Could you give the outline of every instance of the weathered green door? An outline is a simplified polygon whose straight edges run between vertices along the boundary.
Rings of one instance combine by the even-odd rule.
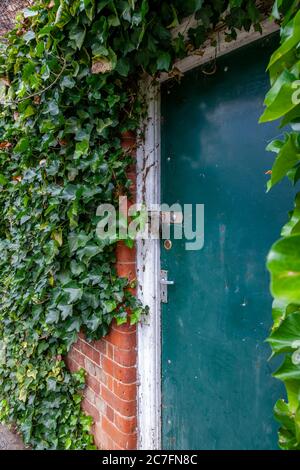
[[[264,342],[271,324],[271,298],[268,292],[269,277],[265,267],[265,260],[270,245],[278,238],[292,200],[292,195],[288,184],[284,182],[267,195],[265,191],[267,177],[264,173],[272,166],[273,156],[265,151],[267,143],[282,132],[274,125],[258,125],[258,119],[262,112],[264,96],[268,88],[268,78],[265,70],[271,53],[275,48],[277,38],[272,37],[258,42],[218,59],[216,74],[206,75],[199,68],[185,75],[180,84],[172,82],[165,84],[162,94],[162,203],[205,203],[205,245],[201,251],[185,251],[185,240],[173,240],[173,247],[167,251],[162,244],[161,265],[175,285],[168,287],[168,304],[162,304],[162,423],[163,449],[277,449],[277,426],[272,413],[274,402],[284,393],[280,383],[271,377],[274,363],[268,363],[269,347]]]

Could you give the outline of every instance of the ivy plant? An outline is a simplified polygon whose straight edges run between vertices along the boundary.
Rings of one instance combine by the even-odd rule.
[[[80,409],[85,372],[70,374],[63,359],[82,330],[90,341],[107,335],[112,321],[126,322],[129,311],[132,324],[138,320],[143,308],[130,293],[128,280],[117,276],[115,269],[115,243],[101,240],[96,236],[97,208],[102,203],[117,203],[119,195],[129,193],[128,167],[132,164],[130,153],[121,147],[121,133],[137,131],[144,108],[136,85],[145,72],[153,76],[162,71],[171,71],[175,59],[184,57],[211,37],[214,44],[213,30],[220,22],[224,24],[228,41],[235,39],[238,30],[260,29],[260,22],[270,2],[257,5],[255,0],[174,0],[170,2],[158,0],[38,0],[20,14],[15,27],[0,45],[0,245],[1,249],[0,276],[0,420],[16,423],[26,443],[36,449],[90,449],[94,447],[90,430],[91,420]],[[263,121],[284,116],[284,125],[292,121],[294,129],[282,142],[275,141],[269,150],[276,150],[277,154],[270,186],[287,173],[293,182],[297,182],[299,149],[297,109],[288,103],[293,82],[298,76],[299,28],[298,1],[277,0],[272,13],[283,25],[281,48],[270,64],[272,87],[266,101],[267,107]],[[279,350],[275,335],[290,339],[291,323],[296,329],[298,310],[297,283],[299,279],[297,233],[299,211],[296,200],[296,208],[284,230],[285,238],[274,246],[269,257],[269,265],[273,278],[273,291],[277,302],[274,308],[275,324],[270,340],[276,354]],[[296,371],[289,387],[290,400],[288,405],[280,401],[275,410],[283,422],[281,441],[285,447],[298,445],[299,399]],[[281,350],[287,353],[287,361],[277,375],[283,377],[284,371],[297,370],[294,337],[290,344],[287,339]],[[188,29],[187,34],[172,35],[171,30],[193,13],[197,25]]]
[[[280,399],[275,406],[275,415],[281,425],[279,433],[279,445],[284,449],[300,449],[300,192],[296,195],[294,208],[289,215],[289,220],[281,231],[282,238],[273,245],[268,256],[267,264],[271,274],[271,290],[274,297],[273,312],[274,325],[268,340],[274,356],[283,354],[285,358],[279,369],[275,372],[274,376],[285,383],[287,394],[287,401]],[[300,8],[299,0],[294,1],[276,0],[273,9],[273,16],[282,23],[280,47],[272,55],[268,68],[270,76],[271,88],[266,97],[265,101],[266,107],[260,121],[265,122],[281,119],[281,125],[283,136],[281,140],[276,139],[268,145],[268,149],[276,155],[267,189],[270,189],[283,178],[287,176],[294,187],[299,180],[300,174]]]

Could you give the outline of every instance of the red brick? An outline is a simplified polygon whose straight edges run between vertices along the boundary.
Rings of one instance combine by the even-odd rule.
[[[124,400],[129,401],[135,400],[136,398],[137,387],[135,383],[134,384],[130,384],[120,383],[119,381],[115,380],[114,379],[113,387],[113,391],[115,395]]]
[[[123,262],[130,262],[135,263],[136,255],[136,250],[134,246],[134,248],[130,248],[126,246],[124,242],[119,242],[117,243],[116,252],[117,261],[118,263]]]
[[[109,436],[103,431],[102,426],[102,419],[100,422],[95,425],[94,430],[95,443],[99,449],[108,450],[114,450],[114,444],[115,444]]]
[[[113,441],[123,449],[126,450],[132,450],[136,449],[137,443],[137,437],[135,433],[131,434],[127,434],[123,433],[111,423],[110,422],[106,417],[102,417],[102,427],[105,432],[110,436]]]
[[[77,349],[75,350],[81,351],[81,340],[79,337],[78,340],[72,345],[72,349]]]
[[[107,376],[103,370],[102,368],[98,367],[95,368],[96,376],[97,380],[101,383],[105,385],[106,385],[107,381]]]
[[[100,383],[92,376],[88,374],[87,373],[86,382],[87,386],[94,391],[95,394],[98,395],[100,394]]]
[[[84,395],[87,400],[92,404],[95,404],[95,393],[92,389],[87,386],[84,390]]]
[[[113,377],[112,377],[108,375],[107,374],[107,378],[106,385],[109,390],[113,391]]]
[[[101,353],[106,354],[106,350],[107,346],[105,339],[101,339],[93,342],[93,346],[97,351]]]
[[[85,369],[89,375],[96,376],[96,372],[97,366],[93,363],[95,362],[91,361],[88,357],[85,357]]]
[[[99,396],[100,397],[95,396],[95,405],[100,414],[100,415],[104,415],[106,412],[106,406],[107,406],[103,399]]]
[[[70,354],[68,358],[67,356],[66,362],[68,367],[71,372],[76,372],[78,370],[78,366],[76,362],[70,357]]]
[[[131,168],[130,171],[127,172],[127,178],[131,180],[133,184],[134,183],[135,183],[137,178],[136,175],[135,168]]]
[[[137,357],[135,349],[127,350],[120,349],[116,347],[115,346],[114,353],[114,361],[119,364],[125,366],[129,367],[130,366],[135,366],[136,364]]]
[[[103,369],[106,373],[110,375],[116,379],[124,383],[134,383],[136,380],[136,368],[134,367],[128,367],[122,366],[116,363],[108,358],[104,357],[103,360]]]
[[[137,172],[136,166],[135,155],[130,155],[134,158],[131,159],[133,160],[131,164],[127,167],[127,175],[135,174],[135,177]]]
[[[72,357],[76,362],[79,366],[84,367],[85,365],[84,361],[84,357],[80,352],[75,349],[73,349],[72,353]]]
[[[136,143],[135,139],[123,139],[121,143],[122,148],[127,152],[133,156],[135,155],[136,151]]]
[[[137,428],[137,421],[136,417],[132,417],[128,418],[122,416],[117,413],[115,413],[114,419],[114,423],[117,428],[121,431],[126,434],[132,434],[136,432]]]
[[[128,322],[118,326],[115,321],[114,323],[113,321],[112,328],[112,329],[125,333],[135,332],[136,330],[136,325],[130,325],[130,323],[131,322],[127,321]]]
[[[87,343],[82,341],[81,344],[81,350],[83,354],[84,354],[94,362],[97,364],[100,364],[100,352]]]
[[[129,198],[129,202],[128,206],[131,207],[131,205],[136,203],[136,195],[137,189],[136,180],[129,178],[130,182],[129,188],[130,194]]]
[[[124,450],[114,442],[113,441],[113,446],[112,450],[118,450],[116,451]]]
[[[111,407],[107,406],[106,409],[106,415],[107,419],[113,423],[114,421],[114,411]]]
[[[131,130],[127,130],[122,132],[121,137],[122,142],[130,140],[135,142],[136,140],[136,136],[135,132]]]
[[[114,346],[110,343],[108,343],[107,346],[107,357],[111,358],[112,360],[114,356]]]
[[[112,329],[110,333],[106,336],[106,340],[116,346],[117,346],[122,349],[130,350],[136,347],[136,336],[135,332],[129,333],[125,333],[121,332],[118,330]]]
[[[136,400],[130,401],[126,401],[122,400],[115,395],[105,387],[103,385],[101,388],[101,395],[104,401],[111,406],[114,410],[118,412],[124,416],[131,417],[136,415]]]
[[[123,277],[129,279],[127,280],[132,281],[136,279],[135,264],[133,263],[126,263],[128,264],[122,263],[117,263],[116,268],[117,273],[119,277]]]
[[[128,292],[129,292],[134,296],[136,296],[137,292],[137,288],[135,287],[131,287],[133,288],[128,288]],[[130,317],[130,313],[129,311],[129,315]]]

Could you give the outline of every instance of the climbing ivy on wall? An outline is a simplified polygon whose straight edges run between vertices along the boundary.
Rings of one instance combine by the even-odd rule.
[[[37,449],[93,449],[93,441],[89,431],[92,420],[83,414],[80,407],[85,372],[70,374],[63,359],[81,329],[90,341],[106,335],[114,318],[119,323],[126,322],[129,310],[131,323],[137,322],[143,309],[128,290],[128,280],[117,277],[115,270],[115,243],[100,241],[96,235],[96,210],[100,203],[116,203],[119,195],[129,192],[130,182],[125,173],[132,161],[129,153],[121,148],[122,132],[137,130],[144,106],[138,97],[137,82],[146,71],[154,76],[161,71],[170,71],[176,58],[181,58],[202,45],[221,21],[226,26],[227,41],[235,39],[238,30],[258,29],[266,6],[257,6],[254,0],[175,0],[171,2],[155,0],[39,0],[21,14],[15,28],[1,45],[0,58],[0,212],[0,290],[0,419],[16,423],[26,443]],[[284,320],[276,314],[276,329],[269,340],[275,349],[275,335],[291,327],[285,322],[297,320],[297,265],[296,258],[291,260],[287,253],[298,252],[296,221],[299,211],[296,207],[290,223],[285,229],[285,238],[273,247],[268,262],[273,275],[273,292],[281,299],[275,311],[283,315],[283,298],[288,315]],[[272,82],[287,67],[273,87],[267,101],[268,108],[263,120],[269,119],[279,94],[285,97],[292,77],[296,77],[298,15],[293,29],[289,23],[297,11],[298,1],[286,9],[287,1],[278,0],[273,11],[276,18],[281,21],[284,15],[283,50],[271,66]],[[296,181],[300,172],[292,168],[296,164],[298,139],[294,131],[281,143],[276,141],[271,148],[278,151],[277,159],[290,161],[291,149],[295,157],[289,176]],[[283,416],[284,426],[281,436],[299,442],[285,422],[296,424],[297,419],[291,404],[277,404],[277,415]],[[180,34],[172,37],[171,30],[190,14],[195,14],[197,25],[187,30],[187,37]],[[291,261],[293,275],[282,280],[279,270],[285,268]],[[286,123],[297,118],[296,109],[287,108]],[[290,353],[285,367],[296,368]],[[289,298],[281,293],[284,289],[292,293]],[[276,170],[270,179],[276,183]],[[292,345],[283,347],[292,353]],[[293,279],[295,288],[288,288]],[[294,394],[294,404],[299,398]]]
[[[275,404],[275,416],[281,424],[281,428],[279,432],[279,445],[284,449],[300,449],[300,193],[298,192],[295,199],[295,206],[289,215],[289,220],[282,230],[282,238],[273,245],[268,257],[268,267],[271,273],[271,290],[274,297],[273,312],[274,325],[268,341],[271,346],[273,355],[285,354],[285,360],[274,375],[285,384],[288,398],[287,402],[281,399]],[[275,152],[276,156],[268,185],[269,190],[286,175],[294,186],[300,179],[300,8],[299,0],[293,1],[277,0],[273,8],[273,16],[282,23],[280,47],[274,53],[271,58],[268,69],[270,74],[271,88],[265,99],[266,108],[260,122],[265,122],[281,119],[282,138],[269,143],[268,150]]]

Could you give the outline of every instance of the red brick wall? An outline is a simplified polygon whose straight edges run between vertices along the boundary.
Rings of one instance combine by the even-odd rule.
[[[95,438],[95,442],[98,448],[110,450],[135,449],[137,444],[137,424],[136,407],[137,403],[136,362],[136,327],[128,324],[120,326],[113,324],[111,331],[105,338],[89,344],[81,333],[77,342],[72,348],[68,356],[67,361],[69,368],[74,371],[81,367],[85,368],[87,375],[87,385],[84,393],[83,408],[94,419],[93,431]],[[135,249],[129,249],[120,241],[116,249],[117,261],[117,271],[120,276],[132,279],[136,278]],[[122,145],[125,150],[131,153],[135,151],[135,137],[127,132],[123,137]],[[132,189],[133,199],[135,199],[135,185],[136,181],[135,168],[131,168],[128,175],[132,182]]]

